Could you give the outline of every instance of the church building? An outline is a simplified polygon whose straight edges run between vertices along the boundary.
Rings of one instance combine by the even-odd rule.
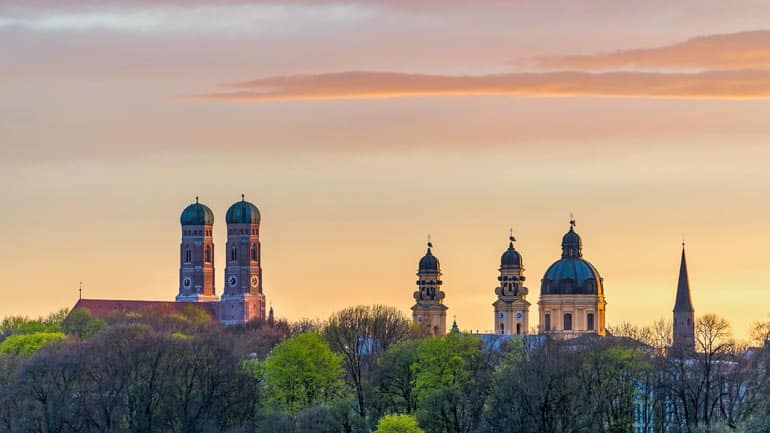
[[[561,258],[552,264],[546,271],[542,279],[539,305],[539,332],[559,338],[571,338],[588,333],[593,333],[601,336],[605,335],[605,308],[606,304],[602,277],[594,266],[583,258],[582,239],[575,231],[575,221],[571,218],[569,231],[563,236],[561,245],[562,251]]]
[[[262,285],[261,250],[259,234],[261,218],[259,210],[242,195],[241,200],[234,203],[226,212],[227,236],[224,282],[224,289],[221,299],[216,290],[215,260],[213,236],[214,212],[197,199],[183,210],[180,217],[181,233],[179,279],[178,293],[174,302],[162,301],[80,299],[72,309],[86,308],[98,317],[115,313],[158,314],[177,314],[188,308],[195,308],[205,315],[214,318],[224,325],[244,324],[250,321],[267,319],[265,312],[265,298]]]

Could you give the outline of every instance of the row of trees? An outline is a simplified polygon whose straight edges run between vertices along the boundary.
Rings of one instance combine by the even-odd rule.
[[[662,321],[645,328],[624,324],[612,329],[615,337],[587,337],[561,342],[542,337],[512,338],[455,333],[440,338],[421,336],[402,313],[385,305],[344,309],[323,322],[258,322],[239,327],[222,327],[191,309],[179,315],[112,316],[103,322],[84,311],[57,314],[41,321],[7,318],[0,327],[0,432],[164,432],[205,433],[209,432],[346,433],[375,431],[379,433],[594,432],[694,433],[705,431],[770,432],[770,350],[763,346],[751,349],[732,340],[727,322],[714,315],[702,316],[696,326],[698,353],[679,353],[667,349],[671,326]],[[770,323],[756,325],[755,338],[764,344],[770,334]]]

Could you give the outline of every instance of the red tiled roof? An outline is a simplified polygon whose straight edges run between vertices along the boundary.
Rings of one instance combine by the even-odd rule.
[[[217,320],[217,316],[214,304],[207,302],[180,302],[158,301],[115,300],[81,299],[73,306],[72,310],[80,308],[86,308],[93,315],[102,319],[106,318],[115,313],[132,313],[145,315],[149,314],[156,315],[162,315],[183,314],[185,309],[191,308],[195,308],[199,309],[205,313],[213,320]]]

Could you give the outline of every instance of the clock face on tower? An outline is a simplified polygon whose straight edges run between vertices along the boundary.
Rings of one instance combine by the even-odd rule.
[[[189,288],[190,287],[192,282],[191,283],[191,278],[187,277],[186,276],[183,280],[183,286],[187,288]]]
[[[227,281],[229,286],[232,287],[236,287],[238,283],[238,279],[236,275],[230,275]]]
[[[254,275],[253,275],[250,280],[250,283],[252,288],[256,288],[257,287],[259,283],[259,279],[258,276]]]

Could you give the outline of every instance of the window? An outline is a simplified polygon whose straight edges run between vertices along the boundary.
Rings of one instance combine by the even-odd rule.
[[[211,261],[211,251],[209,246],[208,245],[205,249],[205,261],[206,263],[210,263]]]
[[[521,324],[519,323],[517,323],[516,328],[516,333],[517,335],[521,335]]]
[[[500,334],[504,334],[504,324],[502,323],[501,322],[499,328]]]
[[[230,260],[232,261],[236,261],[237,259],[237,249],[236,247],[232,247],[231,249]]]
[[[565,315],[564,313],[564,318],[563,329],[566,331],[572,330],[572,314],[570,313],[566,313]]]
[[[594,314],[592,313],[588,313],[587,316],[587,328],[589,331],[593,331],[595,327],[594,320]]]
[[[252,245],[251,250],[251,260],[253,261],[257,261],[257,250],[256,245]]]
[[[544,327],[546,332],[551,331],[551,315],[549,314],[545,314],[544,319],[544,323],[545,321]]]
[[[191,251],[188,247],[185,251],[185,263],[189,263],[192,261],[191,258]]]

